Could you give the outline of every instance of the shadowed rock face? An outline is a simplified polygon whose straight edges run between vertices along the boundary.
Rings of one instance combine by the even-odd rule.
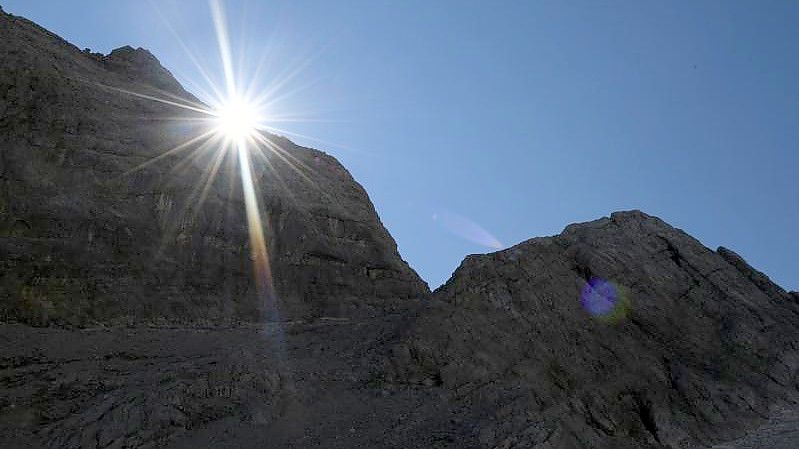
[[[138,170],[134,169],[208,129],[208,125],[173,118],[197,118],[197,113],[125,94],[120,89],[184,102],[196,102],[147,50],[123,47],[104,57],[81,51],[25,19],[0,13],[0,274],[0,312],[5,318],[40,324],[53,322],[79,324],[164,320],[217,322],[261,319],[263,300],[256,295],[244,209],[235,156],[227,153],[220,161],[219,174],[203,189],[207,170],[214,165],[216,144],[202,149],[200,141]],[[300,147],[281,137],[267,135],[273,146],[264,159],[253,156],[275,282],[284,318],[372,313],[372,306],[390,300],[421,297],[429,289],[398,255],[395,242],[381,224],[365,191],[334,158],[315,150]]]
[[[109,70],[118,74],[132,84],[144,84],[162,91],[174,93],[184,98],[197,101],[195,97],[185,91],[169,71],[163,68],[155,56],[147,50],[140,48],[134,49],[128,45],[114,50],[108,55],[97,59]]]
[[[799,292],[786,292],[727,248],[713,251],[659,219],[634,211],[568,227],[558,236],[533,239],[497,253],[469,256],[434,295],[400,257],[364,191],[334,158],[270,134],[271,148],[256,165],[255,178],[283,321],[264,324],[263,298],[256,291],[236,158],[227,153],[219,161],[219,175],[206,183],[206,170],[216,163],[215,153],[197,143],[147,164],[206,128],[169,118],[194,116],[183,110],[126,94],[121,90],[196,103],[147,50],[124,47],[105,56],[79,50],[31,22],[0,12],[0,446],[78,448],[139,447],[520,448],[687,448],[736,438],[778,406],[795,405],[799,360]],[[768,429],[781,428],[795,421],[789,412]]]
[[[434,382],[470,401],[489,423],[480,435],[487,447],[675,447],[731,438],[752,422],[768,414],[770,404],[794,397],[799,363],[799,303],[728,249],[713,252],[691,237],[656,218],[639,212],[623,212],[589,223],[569,226],[560,236],[533,239],[497,253],[467,257],[448,282],[433,294],[445,304],[423,318],[410,343],[395,348],[395,376],[413,383]],[[592,315],[584,304],[587,280],[608,280],[619,300],[616,312],[603,317]]]

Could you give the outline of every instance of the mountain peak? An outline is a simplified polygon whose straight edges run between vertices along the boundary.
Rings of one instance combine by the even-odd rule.
[[[7,302],[0,290],[0,314],[29,323],[110,323],[131,320],[261,321],[266,306],[251,273],[248,231],[238,179],[234,179],[235,155],[207,142],[190,140],[207,132],[208,123],[193,119],[198,115],[164,102],[155,102],[125,92],[140,92],[163,99],[192,98],[149,50],[123,45],[104,56],[80,49],[25,19],[3,14],[0,18],[0,93],[0,203],[0,286],[10,293]],[[400,298],[413,299],[429,294],[428,287],[398,254],[395,242],[381,223],[366,192],[335,159],[264,132],[271,145],[262,159],[252,161],[274,283],[284,319],[369,314]],[[69,277],[71,287],[60,297],[50,283]],[[126,269],[112,276],[105,270],[123,263]],[[208,175],[214,163],[231,169]],[[45,274],[31,278],[28,273],[41,268]]]
[[[183,96],[189,95],[175,78],[171,72],[165,68],[155,56],[148,50],[140,47],[136,48],[126,45],[113,50],[100,60],[108,70],[126,76],[131,82],[147,84],[164,91]]]
[[[594,221],[568,225],[560,235],[531,239],[501,251],[467,257],[448,282],[433,293],[401,257],[365,191],[335,158],[264,132],[270,147],[250,165],[251,183],[241,188],[236,151],[186,140],[208,128],[174,105],[127,94],[132,90],[160,98],[189,95],[149,50],[125,45],[105,55],[78,48],[28,20],[0,12],[0,365],[0,440],[19,447],[198,447],[210,441],[225,447],[374,447],[685,448],[733,439],[777,407],[796,403],[799,367],[799,292],[786,293],[729,249],[712,250],[668,223],[638,210],[616,212]],[[253,190],[263,224],[245,214],[245,192]]]
[[[13,15],[0,9],[0,39],[3,43],[2,51],[6,52],[5,58],[0,61],[8,66],[8,70],[17,70],[26,68],[43,76],[48,75],[61,78],[65,76],[75,80],[91,80],[96,83],[112,85],[123,83],[132,84],[127,89],[141,90],[141,86],[152,88],[192,101],[198,101],[196,97],[189,93],[149,50],[126,45],[113,50],[107,55],[92,52],[89,48],[82,50],[50,31],[23,17]]]
[[[569,225],[559,236],[535,238],[492,254],[468,257],[432,298],[441,306],[423,317],[407,342],[398,348],[388,376],[401,382],[434,384],[470,396],[472,409],[495,415],[494,422],[503,423],[479,435],[487,447],[619,447],[614,439],[621,435],[636,442],[625,447],[680,447],[731,439],[768,412],[768,403],[791,397],[799,362],[794,349],[798,343],[799,305],[790,296],[732,251],[722,248],[714,252],[689,235],[654,216],[638,211],[624,211],[590,222]],[[728,400],[746,394],[747,401]],[[517,424],[503,417],[513,416]]]

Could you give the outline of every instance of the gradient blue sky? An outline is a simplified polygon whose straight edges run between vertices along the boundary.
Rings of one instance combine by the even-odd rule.
[[[708,246],[728,245],[787,289],[799,290],[799,147],[799,2],[746,1],[507,2],[353,1],[248,1],[225,2],[233,44],[247,72],[266,51],[264,85],[297,68],[298,72],[280,91],[291,94],[274,106],[277,114],[299,114],[304,121],[277,125],[304,136],[292,140],[336,155],[368,191],[384,222],[396,239],[403,256],[434,288],[447,279],[466,254],[492,250],[463,236],[490,244],[492,236],[506,247],[532,237],[559,233],[567,223],[594,219],[621,209],[639,208],[689,232]],[[0,0],[6,11],[30,18],[75,44],[105,53],[124,44],[148,48],[191,90],[203,80],[168,26],[167,22],[211,73],[221,73],[208,4],[203,0],[174,2]]]

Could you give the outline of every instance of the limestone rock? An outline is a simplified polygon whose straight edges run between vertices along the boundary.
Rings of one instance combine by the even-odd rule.
[[[178,95],[183,98],[190,99],[197,101],[192,95],[185,91],[169,71],[164,68],[153,54],[142,48],[135,49],[129,46],[124,46],[114,50],[100,60],[108,70],[118,73],[126,78],[128,82],[135,85],[142,84],[162,90],[166,92]]]
[[[396,349],[394,364],[388,369],[398,380],[419,383],[431,379],[470,403],[484,418],[481,439],[489,447],[675,447],[716,442],[739,436],[742,430],[768,415],[770,404],[794,400],[799,364],[799,305],[729,250],[711,251],[685,233],[637,210],[569,227],[559,236],[533,239],[500,252],[466,258],[447,283],[433,294],[442,304],[424,317],[407,344]],[[605,299],[616,307],[602,309]]]
[[[446,284],[432,294],[398,254],[395,243],[380,222],[366,192],[333,157],[266,133],[270,150],[254,157],[257,192],[281,315],[268,315],[267,299],[256,287],[236,158],[199,144],[179,145],[207,129],[208,123],[170,120],[186,111],[125,93],[134,92],[184,102],[197,102],[148,51],[125,46],[106,56],[80,50],[34,24],[0,11],[0,446],[51,448],[160,447],[499,448],[689,448],[734,439],[766,419],[776,406],[782,412],[766,424],[767,436],[739,441],[776,441],[795,420],[799,362],[799,292],[787,293],[729,249],[713,250],[656,218],[635,210],[568,227],[558,236],[532,239],[500,252],[467,257]],[[218,176],[208,177],[208,168],[219,164]]]
[[[786,292],[779,286],[775,284],[763,273],[750,266],[743,258],[733,251],[723,247],[719,247],[717,251],[720,255],[743,274],[747,278],[765,293],[770,296],[775,297],[785,296]]]
[[[173,155],[165,153],[210,128],[210,123],[174,120],[175,115],[195,119],[199,114],[124,93],[130,91],[187,103],[195,101],[147,50],[123,47],[98,60],[25,19],[2,13],[0,17],[0,268],[0,317],[36,324],[73,324],[151,322],[221,322],[262,320],[266,307],[253,279],[250,247],[236,159],[232,151],[216,161],[216,152],[192,143]],[[312,149],[302,148],[279,136],[264,135],[272,144],[263,157],[252,155],[277,293],[283,319],[368,314],[394,301],[427,295],[427,286],[398,255],[395,242],[381,224],[365,191],[333,157]],[[207,171],[219,162],[218,175],[209,180]]]
[[[11,324],[0,325],[0,440],[4,449],[29,448],[85,449],[125,447],[190,449],[199,447],[242,448],[324,447],[341,449],[387,447],[427,448],[432,447],[476,447],[468,431],[450,422],[448,410],[435,402],[430,390],[385,387],[369,371],[378,359],[374,348],[392,339],[382,329],[399,325],[382,318],[361,321],[331,320],[209,329],[182,327],[117,327],[85,329],[40,328]]]

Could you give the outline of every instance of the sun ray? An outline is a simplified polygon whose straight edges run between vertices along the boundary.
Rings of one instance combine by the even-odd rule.
[[[237,194],[240,185],[243,198],[255,283],[264,308],[266,321],[280,322],[279,299],[274,286],[269,254],[269,218],[267,210],[261,207],[261,187],[284,189],[289,200],[302,212],[306,207],[297,198],[290,184],[296,179],[316,190],[325,201],[337,201],[320,185],[317,166],[309,167],[304,158],[284,147],[283,138],[272,135],[275,131],[321,142],[311,137],[274,128],[275,123],[311,121],[299,114],[275,112],[291,98],[315,85],[319,78],[297,85],[298,77],[325,49],[292,59],[292,63],[278,66],[274,61],[275,46],[267,45],[254,69],[254,76],[244,78],[245,69],[253,68],[247,51],[239,52],[246,41],[245,26],[229,27],[223,0],[207,0],[216,43],[222,76],[212,76],[154,2],[150,2],[179,45],[197,70],[199,77],[187,79],[193,86],[192,93],[200,97],[183,98],[179,93],[161,91],[148,86],[132,90],[102,84],[98,87],[177,108],[187,116],[181,118],[177,112],[157,118],[170,124],[180,119],[187,124],[208,125],[206,130],[195,129],[193,125],[175,129],[180,132],[198,132],[195,136],[130,169],[127,173],[134,172],[169,157],[177,156],[168,173],[195,176],[197,182],[190,191],[182,194],[191,203],[182,210],[184,217],[175,220],[170,229],[165,229],[165,237],[180,231],[181,221],[187,219],[195,220],[203,204],[208,204],[219,186],[230,197]],[[282,344],[282,329],[279,323],[275,328],[276,343]],[[214,183],[220,173],[228,180],[225,187]],[[262,83],[261,76],[270,75],[268,82]],[[228,202],[226,212],[230,212],[234,202]],[[234,54],[231,36],[238,47]],[[309,226],[319,226],[312,222]]]
[[[233,70],[232,61],[231,50],[227,28],[225,15],[223,7],[219,0],[209,0],[213,20],[217,38],[218,47],[223,66],[224,76],[227,89],[227,93],[228,97],[232,97],[236,95],[235,74]]]
[[[312,172],[306,165],[290,154],[278,145],[258,132],[253,137],[272,151],[272,153],[281,159],[288,167],[292,169],[306,181],[311,185],[318,188],[316,183],[308,174],[308,172]],[[323,195],[327,195],[327,193],[320,189],[320,191]]]
[[[273,109],[275,105],[299,93],[308,89],[319,82],[321,77],[289,90],[287,90],[281,94],[270,97],[263,97],[260,101],[256,102],[264,109],[269,110]]]
[[[259,150],[253,152],[266,167],[269,172],[279,185],[281,192],[285,194],[292,205],[302,212],[306,213],[310,212],[309,208],[299,200],[283,177],[280,175],[280,171],[276,168],[273,161],[267,156],[267,152],[263,150],[264,145],[253,145],[253,148]],[[322,232],[313,221],[309,221],[308,224],[315,232]],[[286,163],[290,163],[278,155],[276,156]],[[276,154],[272,151],[269,151],[269,154]]]
[[[294,132],[292,132],[282,128],[278,128],[273,126],[264,125],[260,127],[260,129],[269,133],[279,135],[295,137],[308,140],[328,146],[332,147],[343,148],[347,148],[345,145],[337,144],[336,143],[320,139],[305,134]]]
[[[92,83],[99,87],[115,91],[137,97],[173,106],[196,112],[197,112],[209,115],[213,115],[212,111],[206,108],[194,106],[188,104],[176,102],[146,94],[132,91],[100,83]]]
[[[125,176],[144,168],[158,161],[167,157],[181,152],[191,148],[191,146],[203,141],[207,141],[209,137],[214,134],[214,130],[209,130],[178,145],[130,169],[123,173]]]
[[[259,289],[265,296],[267,317],[268,321],[279,321],[279,311],[274,292],[272,275],[266,243],[264,236],[262,219],[255,190],[250,162],[250,156],[245,141],[242,137],[236,142],[236,146],[241,172],[242,185],[252,254],[256,276],[256,282]]]
[[[227,153],[226,151],[218,150],[215,155],[209,171],[205,172],[203,178],[200,182],[202,188],[197,199],[197,207],[195,210],[195,215],[197,214],[207,198],[208,193]]]
[[[258,87],[258,82],[261,78],[261,73],[270,61],[269,57],[272,51],[270,46],[268,44],[261,53],[258,64],[256,65],[251,78],[244,93],[247,97],[252,97]]]
[[[208,108],[205,104],[201,103],[198,101],[193,101],[189,99],[184,95],[183,96],[161,89],[155,88],[151,86],[146,86],[142,85],[143,89],[153,90],[158,93],[172,99],[174,101],[180,102],[189,106],[191,106],[204,111],[210,112],[212,109]]]
[[[193,87],[202,91],[201,93],[207,98],[223,98],[222,92],[217,89],[215,84],[208,73],[185,42],[166,18],[161,11],[157,3],[153,0],[149,0],[150,5],[154,9],[161,20],[166,26],[177,42],[210,88],[214,91],[214,95],[208,95],[208,92],[196,85],[196,83],[192,81]]]
[[[260,95],[256,96],[253,100],[254,103],[261,103],[271,98],[290,82],[310,64],[312,60],[318,58],[322,53],[322,51],[317,51],[312,57],[304,58],[302,62],[298,64],[293,68],[284,70],[280,75],[276,76],[270,84],[264,87]]]
[[[186,172],[193,165],[198,165],[197,162],[204,156],[213,151],[221,151],[218,146],[218,139],[211,137],[203,142],[194,150],[179,161],[170,169],[170,173],[179,173]],[[215,146],[217,149],[213,150]]]

